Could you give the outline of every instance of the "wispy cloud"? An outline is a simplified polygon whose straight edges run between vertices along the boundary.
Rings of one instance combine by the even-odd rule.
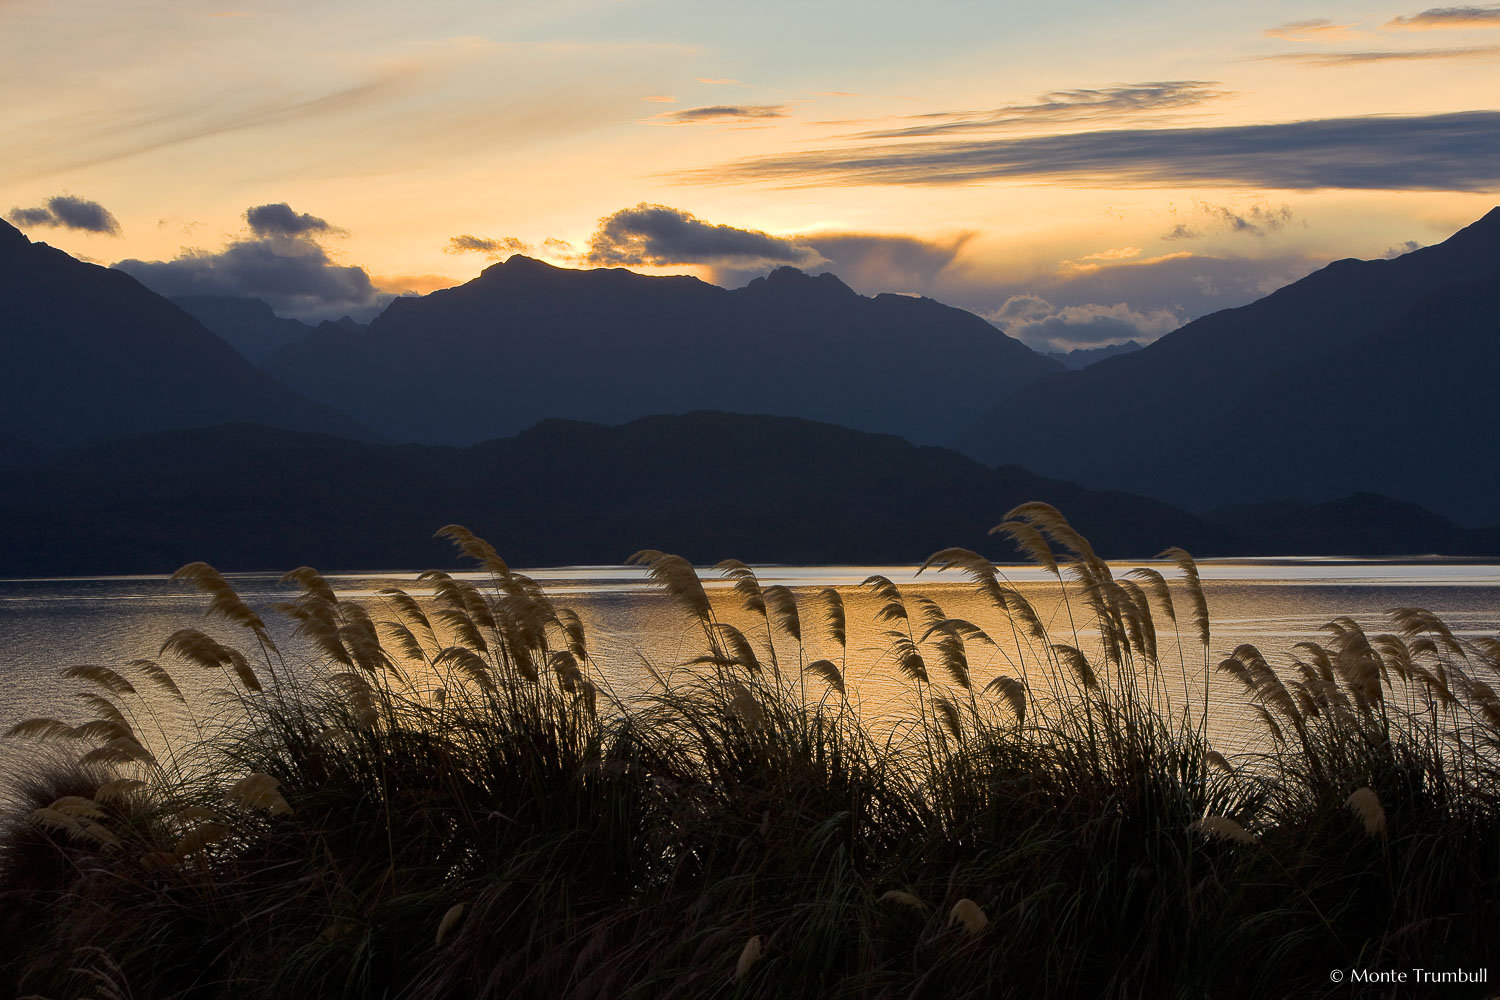
[[[1285,23],[1276,27],[1265,29],[1262,34],[1284,40],[1302,42],[1316,42],[1351,37],[1355,34],[1353,24],[1337,24],[1325,18],[1318,18]]]
[[[1387,22],[1383,27],[1390,29],[1425,30],[1500,27],[1500,6],[1461,6],[1432,8],[1413,15],[1398,16]]]
[[[1116,261],[1129,259],[1139,256],[1142,252],[1141,247],[1127,246],[1129,247],[1113,248],[1086,255],[1078,259],[1084,261]]]
[[[417,274],[372,275],[371,280],[377,290],[392,296],[412,295],[423,295],[459,284],[459,280],[447,275],[425,273]]]
[[[972,232],[961,232],[945,238],[932,238],[895,234],[838,232],[808,234],[799,238],[828,260],[828,267],[853,286],[872,293],[887,291],[915,291],[925,293],[955,265],[964,249],[977,235]]]
[[[92,109],[52,123],[46,135],[34,136],[20,160],[35,161],[46,165],[47,172],[66,171],[104,164],[216,136],[330,116],[386,101],[410,89],[419,73],[409,67],[385,71],[361,82],[319,93],[266,96],[244,93],[212,96],[174,103],[170,108],[156,105],[105,112]]]
[[[696,82],[707,85],[743,85],[740,80],[729,78],[716,78],[696,77]]]
[[[1047,136],[840,148],[746,159],[680,175],[683,180],[702,182],[759,181],[796,185],[955,185],[997,180],[1042,180],[1090,186],[1240,186],[1279,189],[1350,189],[1479,191],[1500,189],[1500,110],[1424,116],[1377,116],[1323,119],[1263,125],[1100,131]]]
[[[461,234],[450,238],[444,252],[452,254],[473,253],[481,253],[493,258],[516,253],[526,253],[531,249],[528,244],[516,237],[509,236],[496,239],[479,237],[471,234]]]
[[[654,116],[649,120],[664,124],[687,125],[710,124],[739,121],[773,119],[789,117],[786,105],[716,105],[683,109],[678,111],[666,112]]]
[[[121,228],[117,219],[98,202],[67,195],[60,195],[49,198],[45,205],[31,208],[15,207],[7,217],[18,226],[30,228],[40,226],[62,228],[114,236],[121,235]]]
[[[1117,268],[1123,265],[1139,268],[1148,267],[1170,261],[1190,258],[1194,256],[1190,251],[1180,251],[1154,257],[1136,260],[1140,252],[1138,248],[1124,248],[1125,252],[1109,251],[1080,258],[1060,261],[1060,274],[1069,275],[1098,271],[1106,267]],[[1136,250],[1134,254],[1128,253],[1129,250]]]
[[[1500,45],[1484,46],[1432,48],[1420,49],[1288,53],[1256,57],[1262,60],[1298,63],[1322,67],[1334,67],[1375,63],[1442,60],[1491,59],[1500,56]]]
[[[1162,235],[1162,239],[1170,241],[1197,238],[1215,233],[1225,232],[1260,237],[1282,230],[1293,217],[1293,211],[1289,205],[1272,206],[1267,204],[1253,204],[1245,208],[1238,208],[1195,200],[1194,207],[1186,220],[1177,221],[1172,229]]]
[[[860,137],[873,139],[920,137],[1111,120],[1135,120],[1141,117],[1192,108],[1228,95],[1213,82],[1188,80],[1140,83],[1100,89],[1078,89],[1048,92],[1029,104],[1015,104],[985,111],[965,112],[947,111],[908,116],[908,120],[918,120],[918,124],[863,133]]]

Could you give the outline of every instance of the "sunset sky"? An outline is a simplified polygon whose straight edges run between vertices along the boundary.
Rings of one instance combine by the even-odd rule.
[[[120,263],[159,291],[255,294],[290,316],[367,318],[392,292],[424,292],[464,281],[516,249],[567,266],[621,265],[651,273],[689,272],[731,286],[780,264],[835,272],[860,291],[921,293],[981,313],[1039,348],[1156,338],[1189,318],[1255,298],[1335,257],[1375,257],[1440,240],[1500,202],[1500,6],[1435,8],[1345,3],[1007,3],[889,0],[738,5],[662,0],[244,2],[230,8],[185,0],[2,0],[0,212],[32,236],[99,263]]]

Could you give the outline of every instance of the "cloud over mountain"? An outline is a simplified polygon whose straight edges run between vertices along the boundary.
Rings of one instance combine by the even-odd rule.
[[[1059,351],[1121,344],[1131,340],[1146,344],[1181,326],[1181,319],[1170,310],[1162,309],[1140,312],[1123,303],[1108,305],[1093,304],[1058,307],[1043,297],[1035,295],[1016,295],[987,317],[1011,335],[1039,352]]]
[[[114,236],[120,236],[121,228],[117,219],[98,202],[60,194],[49,199],[45,205],[31,208],[14,207],[7,217],[16,225],[27,228],[41,226],[64,228]]]
[[[307,319],[335,318],[347,314],[367,318],[392,298],[377,288],[363,267],[339,264],[314,237],[338,231],[322,218],[293,212],[288,205],[280,203],[250,208],[245,215],[251,237],[232,241],[219,252],[191,248],[171,261],[122,260],[114,265],[168,298],[191,295],[221,295],[259,298],[269,303],[278,315]]]
[[[942,273],[955,264],[964,248],[974,237],[974,233],[966,232],[944,239],[926,239],[907,235],[850,233],[811,234],[802,238],[812,249],[827,260],[827,266],[850,284],[867,292],[893,291],[926,292]]]
[[[832,272],[862,294],[907,293],[930,297],[986,317],[1038,350],[1064,350],[1135,341],[1147,343],[1187,321],[1219,309],[1244,304],[1306,274],[1315,262],[1292,253],[1250,256],[1179,252],[1147,257],[1138,246],[1112,247],[1059,263],[1053,272],[999,278],[981,250],[974,254],[975,232],[929,237],[901,233],[815,232],[780,236],[706,221],[669,206],[642,204],[602,218],[587,250],[576,254],[566,245],[547,246],[555,256],[576,265],[637,267],[690,265],[706,268],[708,279],[725,288],[737,288],[781,265]],[[1284,228],[1294,217],[1289,206],[1263,201],[1220,205],[1197,200],[1177,225],[1187,237],[1229,233],[1258,238]],[[1029,301],[1034,308],[1018,314],[1018,304]]]
[[[809,267],[825,263],[823,256],[804,243],[758,231],[705,222],[687,212],[666,206],[643,203],[602,218],[581,261],[596,266],[649,266],[704,265],[742,269],[767,268],[778,265]]]

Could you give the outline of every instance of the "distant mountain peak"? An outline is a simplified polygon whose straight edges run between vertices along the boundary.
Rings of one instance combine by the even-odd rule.
[[[830,271],[813,276],[793,266],[785,265],[776,268],[767,275],[752,280],[744,288],[753,291],[804,289],[855,297],[857,293]]]
[[[1108,358],[1135,352],[1143,348],[1142,344],[1132,338],[1124,343],[1091,348],[1078,348],[1067,351],[1049,351],[1046,356],[1059,361],[1069,370],[1078,370]]]
[[[519,275],[543,273],[562,269],[543,261],[523,254],[517,253],[504,260],[491,265],[481,273],[481,277],[496,275]]]
[[[787,283],[808,280],[810,276],[798,268],[788,265],[784,265],[776,268],[764,277],[764,281],[768,284]]]

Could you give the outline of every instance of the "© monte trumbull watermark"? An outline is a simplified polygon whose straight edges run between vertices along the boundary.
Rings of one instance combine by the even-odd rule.
[[[1401,984],[1482,984],[1488,982],[1488,968],[1438,970],[1416,967],[1406,970],[1378,970],[1354,968],[1348,970],[1335,968],[1329,972],[1329,979],[1335,983],[1343,982],[1380,984],[1384,983]]]

